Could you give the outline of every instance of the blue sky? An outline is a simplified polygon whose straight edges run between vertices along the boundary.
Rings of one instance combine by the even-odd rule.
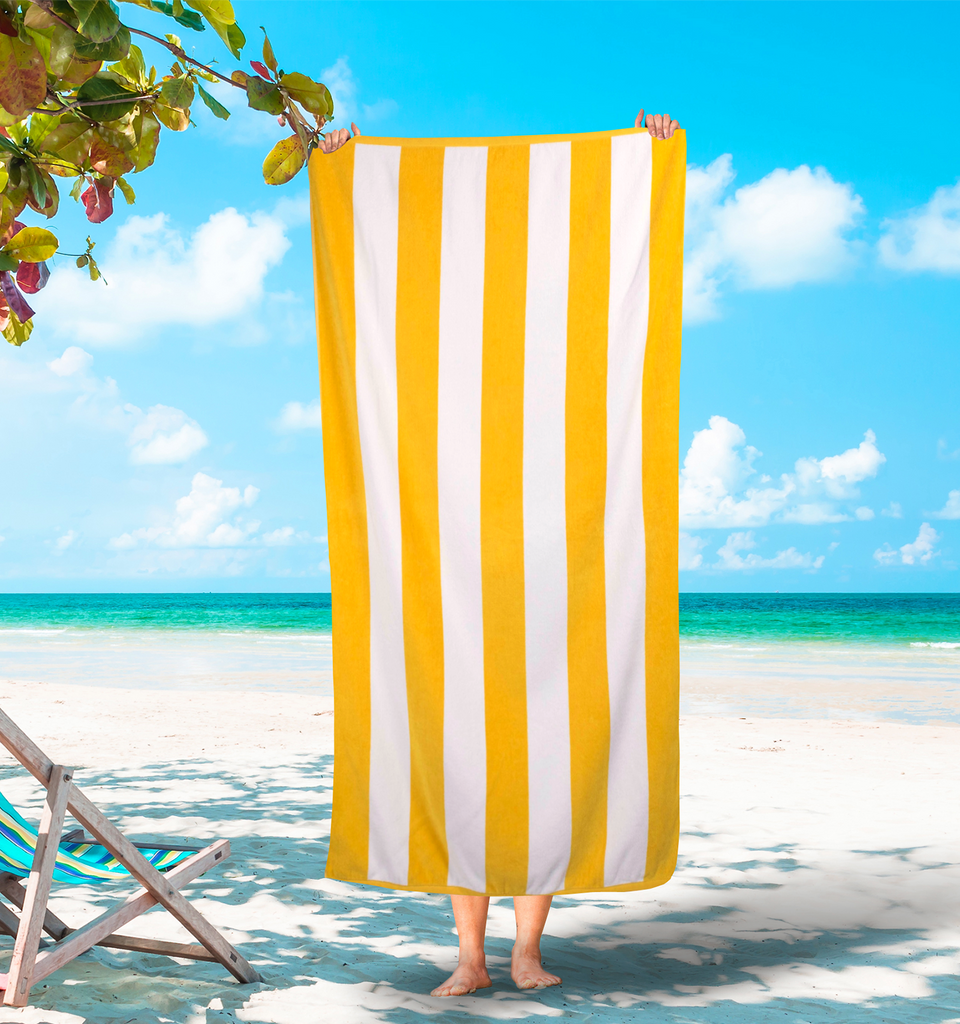
[[[953,74],[960,8],[950,3],[330,3],[240,0],[236,7],[255,59],[257,26],[266,25],[282,66],[323,77],[339,102],[338,126],[354,118],[368,134],[408,136],[550,133],[628,126],[639,107],[672,113],[687,130],[690,165],[681,429],[682,590],[955,591],[960,583],[960,127]],[[0,587],[4,591],[218,590],[325,590],[329,587],[305,176],[280,189],[262,184],[259,164],[281,130],[269,119],[223,98],[235,115],[225,125],[198,111],[198,128],[164,138],[155,167],[131,179],[139,198],[101,226],[89,225],[67,199],[60,237],[70,252],[92,233],[110,287],[85,283],[64,259],[38,302],[38,327],[27,347],[0,351]],[[197,56],[236,66],[210,32],[192,38]]]

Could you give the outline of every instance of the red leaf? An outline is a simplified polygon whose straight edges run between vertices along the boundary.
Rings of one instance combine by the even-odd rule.
[[[40,291],[46,284],[50,276],[49,271],[45,262],[35,263],[21,262],[16,275],[16,283],[22,291],[28,294],[34,294]]]
[[[273,81],[272,77],[268,68],[263,63],[256,61],[251,61],[250,63],[252,68],[256,71],[258,75],[268,81]]]
[[[3,236],[0,240],[0,245],[5,245],[13,235],[25,227],[23,223],[18,220],[14,220]]]
[[[97,178],[81,195],[81,199],[85,207],[87,218],[91,223],[101,223],[110,217],[113,212],[113,189],[114,179],[109,177]]]
[[[0,274],[0,287],[9,307],[17,316],[23,324],[34,316],[34,311],[26,302],[13,280],[9,272],[5,271]]]
[[[4,296],[0,292],[0,331],[4,330],[9,323],[10,318],[8,305]]]

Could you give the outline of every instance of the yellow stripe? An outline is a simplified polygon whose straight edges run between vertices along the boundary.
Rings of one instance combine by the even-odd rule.
[[[645,879],[646,886],[660,885],[670,877],[676,864],[679,831],[678,722],[679,668],[678,629],[678,456],[685,153],[685,134],[679,131],[670,141],[653,141],[651,210],[649,319],[643,382],[643,508],[646,537],[647,587],[645,631],[649,802],[648,848]]]
[[[486,854],[487,893],[502,895],[524,894],[527,882],[528,838],[528,768],[526,711],[523,516],[522,496],[523,460],[523,384],[529,164],[529,146],[497,147],[489,149],[487,168],[485,274],[484,291],[481,426],[481,563],[483,598],[484,669],[487,763]]]
[[[572,823],[571,856],[565,882],[568,888],[603,888],[610,730],[610,714],[607,676],[605,606],[604,521],[606,479],[606,412],[608,311],[609,307],[611,143],[609,137],[593,141],[575,141],[571,148],[570,249],[566,381],[566,510],[568,598],[568,661]]]
[[[441,216],[444,149],[402,148],[399,175],[398,265],[396,319],[398,431],[404,638],[411,756],[409,860],[408,883],[426,888],[447,882],[447,853],[445,833],[443,759],[444,686],[440,568],[437,449]]]
[[[363,135],[355,140],[356,144],[364,145],[401,146],[405,148],[416,147],[424,148],[437,147],[445,148],[465,146],[469,147],[484,146],[502,149],[509,147],[528,147],[532,144],[557,142],[601,140],[623,135],[640,134],[647,129],[628,128],[616,130],[574,134],[517,136],[511,137],[467,137],[402,139],[389,137],[378,137]]]
[[[324,456],[332,598],[336,773],[332,814],[331,842],[326,871],[330,877],[366,878],[368,858],[370,730],[370,621],[367,525],[356,399],[353,222],[353,172],[355,147],[349,144],[331,156],[317,153],[309,163]]]

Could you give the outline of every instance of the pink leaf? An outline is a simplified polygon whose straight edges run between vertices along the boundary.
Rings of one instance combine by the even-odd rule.
[[[250,63],[252,68],[256,71],[258,75],[268,81],[273,81],[272,77],[269,70],[263,63],[256,61],[251,61]]]
[[[23,324],[34,316],[34,311],[27,303],[14,282],[9,272],[5,271],[0,274],[0,288],[10,308]]]

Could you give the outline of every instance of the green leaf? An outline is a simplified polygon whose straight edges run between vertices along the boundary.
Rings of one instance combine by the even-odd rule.
[[[30,108],[38,106],[45,99],[47,86],[46,69],[41,53],[33,43],[25,43],[17,37],[0,33],[0,104],[7,113],[19,120]]]
[[[302,168],[306,160],[307,155],[301,141],[297,135],[293,135],[278,142],[266,156],[263,166],[263,175],[266,183],[272,185],[279,185],[290,181]]]
[[[261,25],[261,29],[264,33],[263,54],[264,63],[272,71],[276,73],[278,66],[273,49],[268,38],[265,28]]]
[[[58,239],[49,230],[37,227],[25,227],[20,230],[7,242],[2,251],[17,258],[21,261],[34,263],[41,262],[53,256],[56,252],[58,245]]]
[[[33,318],[29,319],[26,323],[21,322],[12,309],[8,311],[9,320],[7,325],[3,330],[4,337],[12,344],[19,347],[29,339],[33,329]]]
[[[312,80],[305,75],[295,72],[282,75],[280,85],[287,91],[289,95],[311,113],[316,115],[325,117],[332,113],[332,104],[328,104],[329,93],[325,86]]]
[[[187,0],[187,4],[210,21],[216,20],[224,24],[235,24],[236,19],[232,5],[228,0]]]
[[[17,258],[10,254],[0,251],[0,272],[11,272],[16,271],[19,265],[19,261]]]
[[[112,39],[118,32],[120,25],[119,19],[108,0],[67,0],[70,6],[78,17],[78,29],[81,35],[96,43],[103,43]]]
[[[162,101],[168,106],[178,108],[188,112],[194,99],[195,93],[193,84],[189,77],[184,76],[177,78],[169,79],[162,84],[160,94]]]
[[[84,39],[71,29],[58,23],[52,31],[49,69],[52,74],[60,79],[59,87],[78,87],[100,70],[101,62],[97,60],[89,61],[79,58],[76,53],[76,45],[84,43]]]
[[[88,117],[96,121],[111,121],[119,119],[135,108],[137,100],[128,98],[137,95],[124,88],[101,72],[83,84],[77,92],[77,99],[81,101],[79,109]]]
[[[123,195],[127,204],[132,206],[136,201],[136,196],[132,187],[127,183],[123,177],[117,177],[116,183]]]
[[[86,255],[81,255],[76,260],[76,266],[81,269],[86,266],[89,261],[89,257]]]
[[[208,22],[221,38],[235,58],[239,58],[246,41],[244,33],[236,23],[224,23],[210,18]]]
[[[43,143],[42,155],[58,158],[81,167],[88,157],[92,133],[88,122],[77,119],[63,122],[46,136]]]
[[[144,170],[154,162],[160,136],[161,126],[154,114],[141,108],[140,112],[136,115],[133,121],[133,128],[136,141],[134,174]]]
[[[155,103],[152,109],[154,115],[163,125],[174,131],[181,131],[186,130],[190,123],[189,113],[179,108],[173,108],[161,103]]]
[[[230,112],[202,87],[198,82],[197,88],[201,98],[204,103],[216,117],[225,120],[230,118]]]
[[[86,182],[85,176],[78,176],[70,191],[70,195],[75,201],[79,201],[81,193]]]
[[[196,31],[205,31],[205,26],[201,17],[193,11],[184,10],[181,3],[170,4],[161,0],[146,0],[137,6],[142,6],[172,18],[182,25]]]
[[[0,164],[0,192],[2,192],[6,187],[9,180],[9,173],[6,167]]]
[[[279,115],[283,112],[284,106],[283,97],[275,83],[266,82],[258,77],[251,76],[247,78],[246,87],[249,106],[254,109],[262,110],[275,115]]]
[[[128,54],[124,59],[110,66],[110,70],[126,79],[139,89],[146,84],[146,67],[141,49],[132,43]]]
[[[31,160],[25,162],[23,170],[34,202],[29,205],[41,210],[46,206],[47,194],[46,185],[37,168]]]
[[[116,34],[108,41],[101,43],[84,40],[82,36],[75,47],[75,53],[80,59],[95,61],[119,61],[127,56],[131,43],[130,31],[122,24]]]

